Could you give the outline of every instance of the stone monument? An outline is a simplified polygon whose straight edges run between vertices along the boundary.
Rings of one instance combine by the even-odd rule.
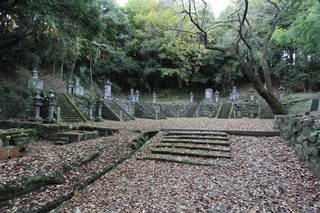
[[[213,89],[209,88],[205,89],[205,102],[206,102],[208,103],[213,102]]]
[[[230,92],[229,100],[233,102],[240,102],[240,96],[237,91],[236,87],[234,86],[231,93]]]
[[[112,88],[112,84],[109,79],[108,79],[104,86],[104,99],[111,99],[112,97],[112,91],[111,93]]]

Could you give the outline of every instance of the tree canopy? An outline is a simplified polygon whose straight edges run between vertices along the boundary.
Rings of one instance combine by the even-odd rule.
[[[109,78],[113,81],[116,89],[123,90],[135,87],[148,92],[162,88],[200,88],[211,87],[227,92],[233,85],[248,82],[256,82],[256,88],[267,100],[272,95],[260,88],[265,82],[269,88],[281,85],[293,90],[319,89],[320,85],[320,3],[316,0],[295,1],[273,0],[243,0],[233,3],[216,18],[204,0],[130,0],[122,9],[112,0],[5,0],[0,2],[0,63],[3,64],[2,73],[7,73],[19,67],[30,69],[34,67],[46,67],[66,80],[78,74],[87,88],[94,83],[101,85]]]

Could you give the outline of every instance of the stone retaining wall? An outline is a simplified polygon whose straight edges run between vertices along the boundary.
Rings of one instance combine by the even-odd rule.
[[[288,145],[291,146],[301,159],[305,161],[306,164],[319,180],[320,178],[320,136],[319,138],[320,130],[320,119],[312,116],[276,116],[274,123],[274,129],[279,129],[283,137],[288,140]]]

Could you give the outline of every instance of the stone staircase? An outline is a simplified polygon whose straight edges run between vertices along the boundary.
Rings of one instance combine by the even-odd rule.
[[[102,117],[109,120],[124,121],[134,120],[134,118],[118,104],[115,101],[111,99],[109,100],[104,100],[104,105],[102,109]]]
[[[195,117],[195,114],[198,108],[198,104],[194,103],[191,104],[190,103],[184,117],[191,117],[189,118]]]
[[[141,103],[137,102],[136,105],[136,113],[135,113],[137,117],[142,118],[156,119],[156,111],[155,106],[150,105],[152,104]],[[166,119],[166,117],[163,113],[159,112],[158,115],[157,119]]]
[[[207,130],[184,130],[182,129],[178,130],[168,129],[166,133],[161,139],[161,143],[154,146],[150,149],[148,154],[140,159],[145,160],[151,160],[167,162],[171,162],[207,166],[226,166],[230,162],[232,158],[229,139],[228,134],[222,132]]]
[[[57,94],[57,106],[60,107],[60,120],[63,122],[82,122],[86,121],[81,115],[75,108],[70,102],[70,100],[68,100],[65,94]]]
[[[227,119],[231,118],[233,109],[233,103],[231,102],[223,102],[221,106],[219,111],[218,112],[217,118],[220,119]]]

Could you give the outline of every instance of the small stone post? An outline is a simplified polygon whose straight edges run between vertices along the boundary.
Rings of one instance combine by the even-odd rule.
[[[160,110],[160,106],[156,105],[156,110],[155,108],[156,114],[156,119],[157,121],[159,116]]]
[[[35,109],[34,120],[37,121],[42,120],[42,118],[40,116],[40,107],[44,104],[42,103],[43,99],[40,95],[40,93],[38,90],[33,98],[34,102],[34,111]]]
[[[89,104],[89,120],[94,120],[93,113],[94,105],[91,101]]]
[[[194,102],[193,101],[194,96],[192,92],[191,91],[189,97],[191,98],[189,99],[190,101],[189,100],[190,104]]]
[[[285,89],[281,86],[278,88],[279,96],[280,101],[283,101],[285,93]]]
[[[112,91],[111,93],[112,88],[112,84],[109,79],[108,79],[106,83],[105,82],[104,91],[104,99],[111,99],[112,97]]]
[[[99,99],[97,103],[98,107],[98,112],[96,121],[99,121],[97,122],[102,121],[103,121],[102,114],[103,101],[102,97],[101,99]]]
[[[154,103],[154,104],[158,101],[156,100],[157,98],[155,91],[154,93],[153,91],[152,98],[152,103]]]
[[[61,109],[58,105],[56,108],[57,122],[60,122],[61,120]]]
[[[215,102],[218,103],[219,103],[219,100],[220,96],[219,98],[220,93],[217,89],[214,94],[215,96]]]
[[[48,113],[48,120],[49,122],[53,122],[55,121],[54,116],[54,111],[56,104],[56,98],[52,90],[50,90],[49,93],[49,95],[47,99],[48,101],[49,106]]]
[[[120,121],[123,121],[123,113],[121,109],[119,112]]]

